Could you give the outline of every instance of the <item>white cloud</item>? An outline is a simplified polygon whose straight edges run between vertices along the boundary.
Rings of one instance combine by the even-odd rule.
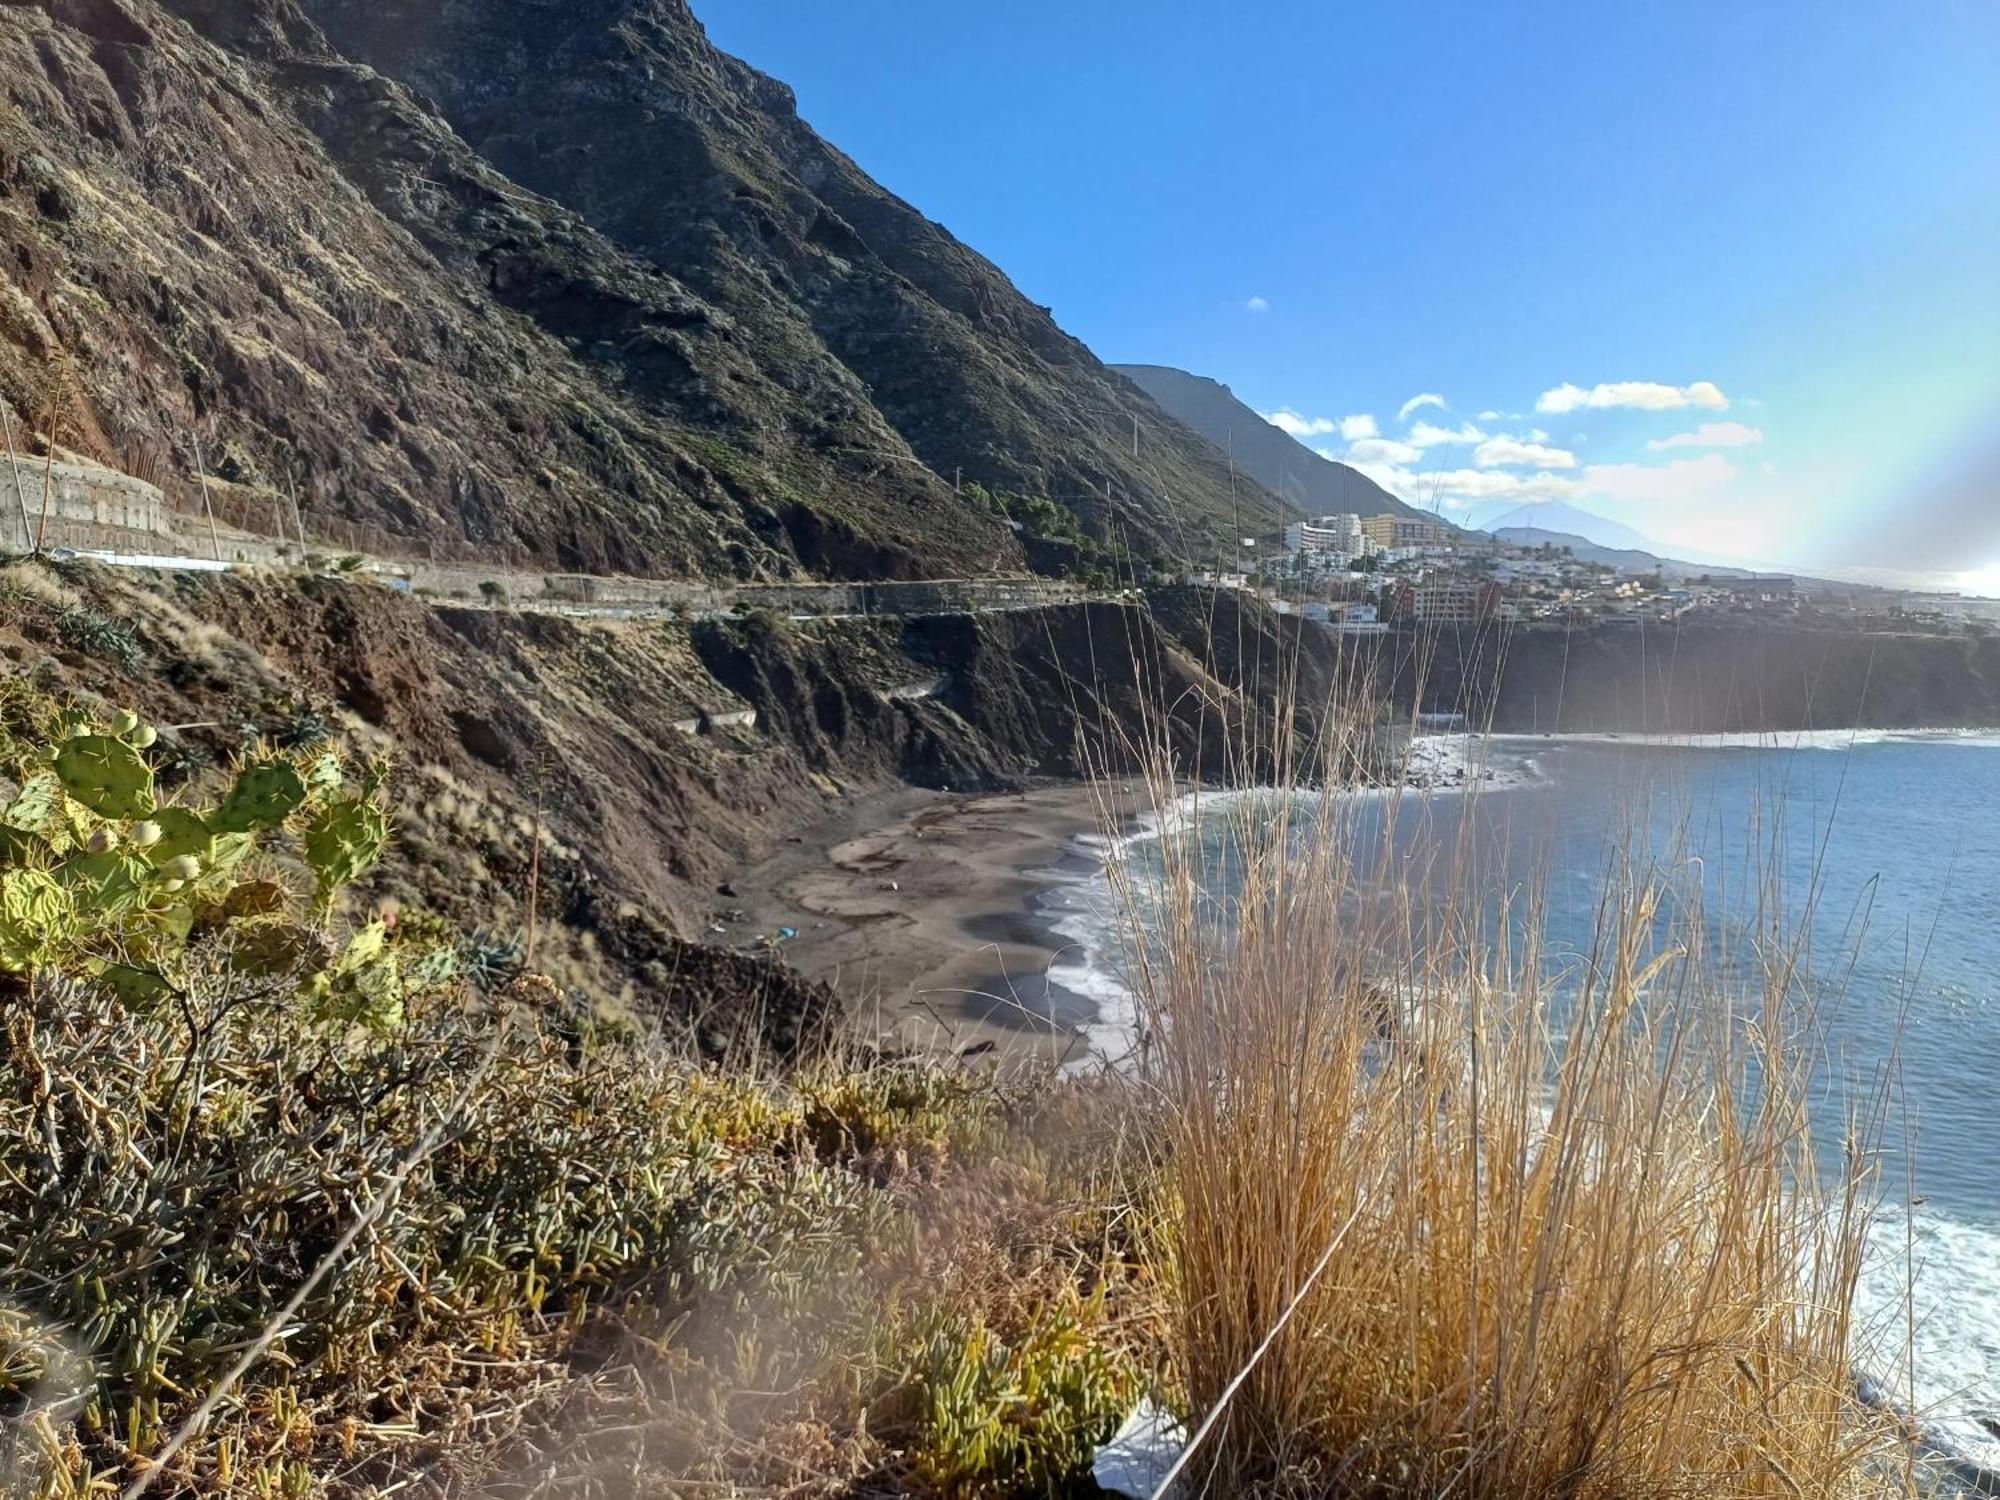
[[[1577,466],[1576,455],[1566,450],[1551,447],[1537,441],[1525,441],[1502,434],[1479,444],[1473,453],[1473,463],[1480,468],[1539,466],[1545,469],[1571,469]]]
[[[1308,418],[1290,408],[1286,407],[1270,413],[1259,413],[1267,421],[1295,438],[1303,438],[1327,435],[1340,429],[1340,423],[1324,418]]]
[[[1649,441],[1646,446],[1651,451],[1662,451],[1685,447],[1718,448],[1739,447],[1760,444],[1765,439],[1762,429],[1737,422],[1702,423],[1695,430]]]
[[[1469,424],[1462,424],[1455,430],[1420,421],[1414,424],[1406,435],[1406,441],[1419,449],[1447,445],[1473,445],[1487,440],[1488,434]]]
[[[1537,412],[1560,414],[1583,409],[1628,408],[1646,410],[1669,410],[1691,407],[1722,411],[1729,406],[1729,400],[1717,386],[1708,381],[1698,381],[1684,387],[1652,382],[1629,381],[1599,384],[1587,390],[1571,383],[1566,383],[1543,393],[1536,402]]]
[[[1477,414],[1477,419],[1481,421],[1497,421],[1502,419],[1502,414],[1496,410],[1486,410]]]
[[[1368,414],[1351,415],[1338,419],[1307,417],[1288,407],[1281,407],[1276,412],[1260,413],[1266,421],[1298,439],[1324,436],[1337,432],[1346,440],[1353,441],[1373,437],[1378,433],[1374,417]]]
[[[1261,296],[1252,296],[1243,304],[1248,312],[1255,314],[1269,313],[1272,304],[1265,298]]]
[[[1422,450],[1407,443],[1388,438],[1371,437],[1362,439],[1351,444],[1343,460],[1357,465],[1365,463],[1400,465],[1414,464],[1422,458]]]
[[[1444,410],[1447,404],[1441,395],[1433,393],[1423,393],[1414,396],[1402,404],[1398,411],[1398,420],[1406,422],[1414,411],[1426,406],[1435,406]]]
[[[1679,502],[1701,498],[1738,476],[1736,467],[1720,453],[1711,453],[1697,459],[1679,459],[1660,466],[1633,463],[1590,465],[1583,470],[1581,481],[1584,492],[1614,500],[1642,502]]]
[[[1461,512],[1498,500],[1519,503],[1570,498],[1579,493],[1580,486],[1575,479],[1544,472],[1529,475],[1493,470],[1467,469],[1416,471],[1404,464],[1349,457],[1356,468],[1405,501],[1426,506],[1434,503],[1449,511]]]

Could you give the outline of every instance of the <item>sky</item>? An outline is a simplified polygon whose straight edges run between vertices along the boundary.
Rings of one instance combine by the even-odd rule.
[[[1659,5],[1351,5],[1309,0],[1011,0],[1000,6],[913,0],[693,0],[717,44],[794,86],[802,116],[876,178],[991,259],[1105,360],[1172,364],[1219,380],[1319,450],[1361,467],[1405,498],[1475,522],[1521,503],[1559,499],[1630,525],[1676,554],[2000,592],[2000,3],[1990,0]]]

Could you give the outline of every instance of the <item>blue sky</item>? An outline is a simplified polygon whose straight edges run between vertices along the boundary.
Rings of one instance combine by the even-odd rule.
[[[1623,521],[1675,549],[1813,569],[1872,569],[2000,589],[2000,11],[1993,0],[1884,4],[1357,6],[1287,0],[1021,0],[985,6],[917,0],[695,0],[716,42],[795,87],[803,116],[877,178],[981,251],[1106,359],[1170,363],[1223,380],[1259,411],[1289,414],[1314,447],[1355,460],[1408,497],[1475,514],[1516,499],[1561,498]]]

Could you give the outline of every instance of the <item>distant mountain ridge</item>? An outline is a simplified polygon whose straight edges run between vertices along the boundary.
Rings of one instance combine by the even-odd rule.
[[[1309,516],[1340,513],[1422,515],[1355,468],[1324,457],[1265,419],[1219,382],[1172,367],[1146,364],[1115,364],[1110,366],[1181,422],[1233,457],[1238,472],[1285,499]]]
[[[1710,565],[1664,557],[1643,548],[1617,548],[1600,545],[1581,535],[1535,527],[1502,527],[1488,530],[1499,541],[1521,548],[1553,547],[1568,551],[1577,561],[1602,564],[1628,572],[1642,573],[1657,570],[1672,578],[1750,576],[1747,569]]]
[[[1551,501],[1517,506],[1489,519],[1477,522],[1477,529],[1497,535],[1504,530],[1538,530],[1581,538],[1598,547],[1658,553],[1658,544],[1634,528],[1560,501]]]

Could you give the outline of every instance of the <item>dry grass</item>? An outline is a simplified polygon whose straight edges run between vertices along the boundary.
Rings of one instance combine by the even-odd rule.
[[[1849,1140],[1843,1172],[1823,1177],[1804,1109],[1815,1020],[1786,943],[1714,963],[1697,883],[1635,862],[1603,901],[1592,951],[1561,975],[1543,953],[1533,890],[1504,899],[1469,861],[1428,868],[1363,821],[1366,803],[1320,790],[1314,767],[1353,763],[1366,714],[1314,704],[1322,734],[1309,765],[1235,746],[1242,765],[1278,764],[1288,792],[1276,798],[1197,794],[1155,754],[1147,788],[1168,830],[1156,861],[1114,868],[1147,1042],[1132,1066],[1164,1114],[1162,1254],[1175,1290],[1174,1363],[1192,1417],[1223,1409],[1189,1468],[1208,1491],[1397,1496],[1829,1496],[1900,1493],[1909,1485],[1894,1433],[1853,1399],[1851,1307],[1871,1201],[1866,1129]],[[1218,859],[1239,865],[1241,901],[1213,901]],[[1471,815],[1471,795],[1427,807],[1433,821]]]

